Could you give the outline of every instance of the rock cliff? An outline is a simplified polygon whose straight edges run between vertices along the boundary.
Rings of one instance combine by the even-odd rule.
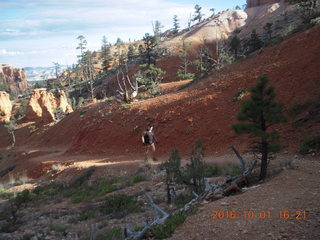
[[[277,3],[282,1],[280,0],[247,0],[247,8],[251,8],[261,6],[263,5]]]
[[[25,70],[20,68],[13,67],[5,64],[1,64],[0,67],[0,84],[7,87],[11,92],[20,93],[24,91],[28,88],[28,85],[26,77]]]
[[[31,94],[26,110],[26,119],[30,121],[34,121],[38,122],[42,121],[44,123],[48,123],[52,122],[56,120],[55,115],[56,109],[60,106],[62,113],[69,113],[73,111],[71,106],[68,104],[66,96],[64,92],[60,90],[60,97],[57,99],[52,93],[48,92],[44,89],[37,89]]]
[[[0,91],[0,122],[6,122],[10,121],[11,114],[12,108],[12,104],[9,97],[9,94],[3,91]]]
[[[70,113],[74,111],[73,110],[71,106],[68,102],[67,98],[64,91],[61,91],[59,92],[60,96],[57,100],[57,106],[61,108],[62,112],[66,113]]]

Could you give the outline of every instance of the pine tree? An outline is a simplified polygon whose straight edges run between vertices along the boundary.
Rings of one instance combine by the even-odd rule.
[[[173,185],[178,182],[179,182],[181,174],[180,169],[181,163],[181,159],[179,153],[179,151],[175,149],[175,150],[172,151],[171,154],[170,158],[163,164],[163,166],[166,172],[166,183],[167,199],[167,203],[170,204],[171,202],[171,196],[174,189],[173,190]]]
[[[152,36],[148,33],[147,32],[143,38],[144,44],[145,53],[144,51],[143,56],[143,63],[147,63],[148,66],[152,65],[151,64],[155,65],[156,63],[157,54],[156,50],[157,44],[156,37],[154,36]]]
[[[258,35],[256,32],[256,30],[254,29],[251,34],[248,44],[249,49],[249,53],[253,52],[261,48],[263,44]]]
[[[267,35],[269,41],[270,39],[271,41],[272,35],[272,26],[273,24],[268,22],[268,23],[265,24],[264,29]]]
[[[232,39],[230,45],[232,51],[234,52],[235,58],[237,58],[238,54],[238,50],[241,44],[241,40],[239,39],[237,35],[235,35]]]
[[[130,44],[128,48],[128,52],[127,55],[128,61],[130,61],[134,59],[135,57],[135,52],[134,48],[132,44]]]
[[[202,18],[202,17],[205,15],[201,13],[202,6],[201,8],[197,3],[194,8],[195,10],[193,21],[197,21],[197,19],[199,23],[201,22]]]
[[[255,139],[253,146],[251,147],[254,152],[261,154],[261,163],[260,180],[265,178],[267,173],[268,157],[270,153],[278,151],[280,147],[277,143],[278,135],[275,130],[271,131],[270,127],[278,123],[284,122],[287,120],[283,115],[283,105],[276,102],[275,99],[274,87],[267,85],[269,80],[265,74],[259,77],[259,81],[251,90],[251,99],[243,103],[242,108],[237,118],[237,119],[243,123],[234,124],[232,127],[237,134],[241,134],[245,133],[248,134]]]
[[[200,140],[196,141],[196,145],[192,151],[190,161],[191,162],[186,165],[186,168],[182,175],[183,182],[191,187],[191,188],[195,193],[200,194],[204,191],[205,185],[205,164],[203,159],[204,155],[205,148]]]
[[[173,20],[173,30],[174,34],[177,34],[179,30],[180,27],[178,17],[177,15],[174,15]]]
[[[76,38],[80,41],[77,48],[75,48],[80,50],[80,55],[76,56],[80,59],[79,61],[81,61],[81,60],[85,51],[87,47],[87,42],[84,36],[82,35],[80,35]]]
[[[110,45],[108,42],[106,37],[104,36],[103,35],[101,50],[101,54],[102,64],[104,71],[107,71],[111,66],[111,64],[110,64],[112,60],[111,54]]]
[[[177,72],[177,76],[178,78],[183,80],[188,79],[192,79],[194,78],[194,74],[188,72],[188,68],[189,66],[192,62],[190,61],[189,54],[191,47],[191,43],[186,44],[184,40],[183,39],[181,48],[179,51],[179,55],[180,63],[179,68]]]

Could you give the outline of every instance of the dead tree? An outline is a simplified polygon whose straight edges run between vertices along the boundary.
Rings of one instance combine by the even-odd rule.
[[[141,239],[145,236],[147,232],[151,230],[152,226],[159,224],[163,224],[166,220],[173,216],[186,212],[194,205],[200,201],[205,200],[210,201],[214,201],[222,198],[232,191],[242,192],[242,189],[238,186],[245,182],[247,178],[252,172],[256,164],[257,160],[255,160],[251,167],[247,168],[244,160],[239,153],[235,148],[236,147],[231,146],[231,149],[235,152],[238,157],[240,161],[242,171],[239,175],[232,177],[228,179],[223,183],[219,184],[209,184],[207,177],[204,181],[205,185],[204,192],[200,194],[193,192],[193,194],[195,197],[182,208],[178,209],[169,215],[153,202],[151,196],[146,194],[149,204],[153,210],[153,221],[151,224],[145,223],[144,227],[141,231],[137,232],[133,232],[127,223],[124,230],[126,239]]]
[[[128,74],[127,68],[126,70],[126,74],[123,73],[122,69],[119,69],[117,72],[117,79],[118,85],[120,90],[117,90],[117,91],[125,102],[128,103],[132,102],[133,99],[137,97],[138,93],[138,82],[136,78],[132,84],[132,82]],[[119,79],[119,75],[121,72],[121,82]],[[128,86],[129,84],[130,89],[129,91],[127,84]]]

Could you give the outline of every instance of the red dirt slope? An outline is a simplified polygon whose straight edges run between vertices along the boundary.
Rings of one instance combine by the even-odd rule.
[[[172,148],[177,148],[184,154],[188,154],[196,139],[201,139],[207,147],[207,153],[222,153],[226,151],[229,144],[233,144],[245,146],[245,137],[237,137],[229,127],[236,122],[236,116],[240,109],[241,101],[236,102],[232,100],[240,89],[248,88],[255,84],[260,74],[268,74],[276,89],[277,99],[288,107],[296,103],[303,103],[307,101],[319,101],[320,91],[319,85],[320,69],[319,53],[320,45],[320,27],[316,26],[308,31],[297,34],[278,45],[264,49],[254,54],[247,59],[229,66],[218,72],[213,73],[207,78],[184,90],[150,99],[133,103],[130,108],[120,107],[117,101],[105,101],[88,107],[88,111],[82,110],[73,113],[54,127],[43,133],[28,138],[28,144],[41,146],[70,145],[67,154],[82,154],[86,153],[95,154],[105,153],[109,155],[143,154],[143,148],[140,138],[141,133],[149,122],[155,123],[155,131],[159,138],[158,151],[160,155],[168,156]],[[280,126],[283,143],[291,149],[296,149],[302,138],[320,129],[318,124],[308,121],[305,125],[298,127],[292,127],[293,118],[289,122]]]

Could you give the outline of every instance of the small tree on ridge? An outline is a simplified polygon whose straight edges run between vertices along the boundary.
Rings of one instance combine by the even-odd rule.
[[[283,115],[283,105],[276,102],[275,99],[274,87],[267,85],[269,80],[265,74],[259,77],[259,81],[251,90],[251,99],[243,103],[242,108],[237,118],[237,119],[243,123],[233,124],[232,127],[237,134],[241,134],[246,133],[251,135],[255,140],[251,150],[261,155],[261,170],[259,179],[261,180],[265,178],[267,173],[268,159],[270,153],[278,151],[280,147],[276,142],[278,135],[276,130],[270,131],[270,127],[278,123],[284,122],[287,120]]]

